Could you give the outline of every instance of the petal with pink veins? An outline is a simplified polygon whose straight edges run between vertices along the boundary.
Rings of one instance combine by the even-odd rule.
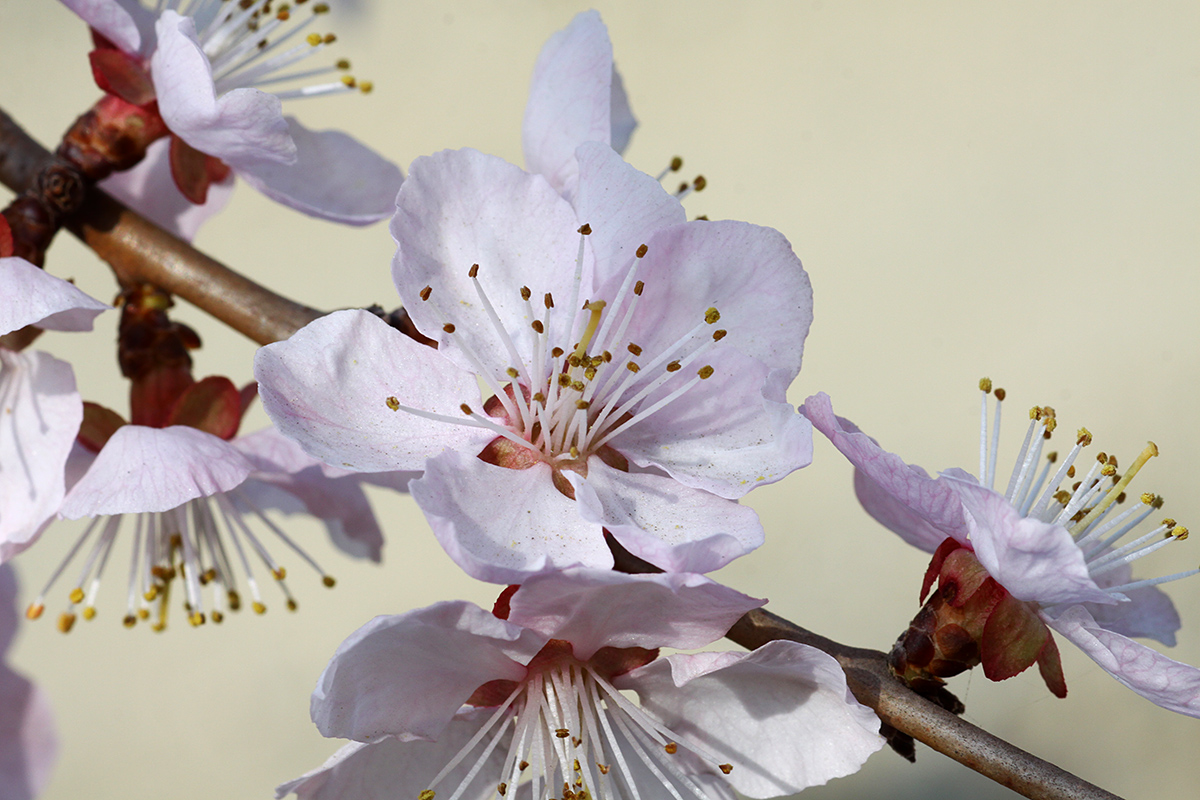
[[[83,416],[82,404],[70,365],[41,352],[16,352],[0,349],[0,561],[5,561],[31,545],[60,507],[65,493],[64,469]]]
[[[1091,602],[1114,604],[1115,600],[1096,585],[1090,576],[1082,552],[1066,529],[1061,526],[1022,516],[1003,496],[970,480],[943,473],[939,479],[958,495],[966,512],[970,541],[978,560],[995,580],[1017,599],[1044,604]]]
[[[690,488],[671,478],[651,473],[632,473],[613,469],[597,458],[591,458],[586,479],[576,473],[565,473],[574,487],[582,519],[607,529],[631,553],[664,570],[703,573],[717,569],[760,546],[764,538],[763,529],[753,509],[702,490]]]
[[[176,508],[190,500],[228,491],[240,485],[253,470],[252,464],[227,441],[183,425],[159,429],[138,425],[125,425],[114,433],[84,476],[68,493],[60,513],[66,519],[127,513],[164,511]]]
[[[1072,606],[1055,618],[1043,612],[1047,624],[1077,646],[1117,680],[1141,696],[1166,709],[1192,717],[1200,717],[1200,669],[1171,659],[1151,648],[1119,634],[1100,627],[1083,606]]]
[[[712,377],[699,381],[678,398],[614,436],[609,444],[638,465],[660,467],[682,483],[729,499],[740,498],[757,486],[773,483],[812,462],[811,424],[786,402],[786,390],[794,375],[782,370],[770,370],[764,364],[719,344],[641,402],[645,409],[696,377],[699,366],[713,366]]]
[[[179,191],[172,177],[169,162],[169,136],[154,142],[148,147],[146,157],[131,169],[115,173],[98,184],[100,188],[151,221],[183,239],[191,242],[202,224],[225,207],[232,195],[235,182],[232,172],[223,181],[209,183],[206,202],[202,205],[194,204]]]
[[[421,469],[426,459],[448,448],[479,452],[495,434],[485,429],[425,418],[403,410],[400,405],[469,422],[460,407],[464,402],[478,405],[479,389],[474,374],[455,368],[437,351],[414,341],[367,311],[349,310],[332,313],[311,323],[285,341],[266,346],[256,353],[255,372],[264,408],[282,433],[299,441],[306,451],[327,463],[357,471],[376,472]],[[388,400],[398,404],[394,411]]]
[[[533,313],[542,315],[544,293],[552,293],[555,303],[563,307],[571,301],[580,237],[575,212],[539,175],[531,175],[501,159],[472,150],[444,151],[414,161],[397,197],[391,232],[398,245],[391,272],[402,300],[420,332],[439,341],[439,352],[464,368],[480,371],[464,348],[474,355],[487,372],[500,375],[514,360],[468,274],[473,264],[479,264],[478,279],[494,308],[501,327],[511,338],[518,356],[527,360],[534,351],[533,321],[518,289],[527,285],[534,295]],[[586,250],[582,285],[591,286],[592,255]],[[419,297],[427,285],[432,288],[428,302]],[[454,325],[454,337],[444,330],[445,323]]]
[[[289,133],[296,147],[296,162],[289,164],[267,161],[239,167],[238,175],[273,200],[311,216],[351,225],[365,225],[390,217],[395,211],[396,196],[403,179],[400,168],[346,133],[336,130],[310,131],[292,117],[286,117]]]
[[[553,484],[550,467],[541,461],[527,469],[507,469],[455,451],[448,451],[426,462],[425,476],[410,484],[410,491],[427,518],[440,544],[455,562],[474,578],[495,583],[520,583],[537,573],[577,566],[611,568],[613,561],[599,525],[583,520],[575,502],[558,491]]]
[[[255,89],[237,88],[216,98],[211,65],[197,37],[193,20],[169,10],[163,12],[156,26],[158,45],[151,59],[151,70],[157,94],[160,113],[169,129],[198,151],[220,159],[237,170],[268,162],[283,164],[295,163],[297,156],[278,97]]]
[[[139,28],[144,27],[147,33],[153,33],[153,14],[136,0],[60,0],[64,5],[80,17],[91,27],[123,51],[130,54],[138,54],[143,44],[143,35]]]
[[[111,307],[89,296],[70,283],[50,275],[42,269],[19,257],[0,258],[0,331],[0,335],[34,324],[46,329],[62,331],[92,331],[94,318]]]
[[[852,697],[837,661],[816,649],[791,642],[773,641],[750,653],[707,653],[668,656],[615,679],[617,688],[636,690],[643,707],[658,717],[675,732],[702,745],[733,766],[726,779],[741,793],[756,799],[793,793],[857,771],[868,757],[884,745],[876,715]]]
[[[921,467],[907,464],[897,456],[882,449],[877,442],[847,420],[834,415],[829,395],[820,393],[808,398],[800,410],[855,467],[854,484],[859,501],[871,516],[912,545],[931,553],[949,536],[966,545],[967,540],[966,523],[959,498],[946,484],[930,477]]]
[[[702,647],[722,637],[743,614],[766,603],[695,574],[679,573],[630,575],[609,570],[574,569],[532,577],[511,597],[508,621],[537,631],[549,638],[571,641],[574,657],[585,661],[602,647],[655,649],[661,646],[686,649]]]
[[[535,65],[522,130],[522,141],[526,164],[530,172],[543,174],[559,192],[570,192],[577,178],[576,147],[592,140],[609,146],[615,140],[622,150],[635,125],[622,84],[614,79],[612,47],[607,30],[597,11],[588,11],[577,15],[566,28],[551,36],[543,47]]]
[[[1156,586],[1144,586],[1120,592],[1130,600],[1112,605],[1089,603],[1083,604],[1100,627],[1127,637],[1142,637],[1154,639],[1167,646],[1176,646],[1176,633],[1181,627],[1181,619],[1170,597]],[[1125,564],[1102,574],[1094,579],[1100,588],[1107,589],[1132,582],[1132,565]]]
[[[391,735],[404,741],[438,739],[459,709],[480,686],[493,680],[521,681],[526,675],[525,666],[547,641],[545,637],[504,620],[465,601],[447,601],[400,615],[377,617],[348,637],[339,647],[319,679],[311,701],[311,716],[322,735],[367,742]]]

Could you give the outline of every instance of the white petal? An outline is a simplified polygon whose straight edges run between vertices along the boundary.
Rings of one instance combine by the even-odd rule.
[[[143,22],[148,28],[152,28],[152,19],[149,11],[133,0],[62,0],[63,4],[79,16],[89,25],[123,51],[130,54],[137,54],[143,45],[142,37],[137,21]]]
[[[693,738],[734,766],[727,778],[736,790],[750,797],[761,798],[790,794],[857,771],[869,756],[884,745],[876,715],[853,698],[846,685],[844,674],[835,659],[808,646],[776,640],[749,654],[717,654],[677,655],[659,660],[617,679],[616,686],[636,690],[643,705],[679,735]]]
[[[68,282],[52,276],[22,258],[8,257],[0,260],[0,335],[34,324],[47,329],[63,331],[92,331],[94,317],[111,307],[92,298]]]

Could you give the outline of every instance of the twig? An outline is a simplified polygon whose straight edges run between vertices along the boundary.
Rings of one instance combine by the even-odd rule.
[[[262,345],[283,339],[324,313],[287,299],[237,273],[160,228],[96,189],[91,189],[78,212],[67,219],[67,228],[106,261],[123,284],[147,282],[186,300]],[[0,181],[19,194],[33,184],[41,171],[57,163],[54,157],[26,133],[0,108]]]
[[[849,687],[857,699],[874,710],[883,722],[1008,788],[1034,800],[1120,800],[1116,796],[963,720],[951,712],[912,691],[890,673],[884,652],[849,647],[813,633],[767,611],[757,610],[747,613],[726,635],[734,642],[752,650],[774,640],[788,640],[810,645],[835,657],[844,669]]]

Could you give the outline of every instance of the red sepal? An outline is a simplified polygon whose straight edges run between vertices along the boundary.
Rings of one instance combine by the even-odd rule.
[[[14,242],[10,225],[4,216],[0,214],[0,257],[11,257],[14,253]]]
[[[507,620],[510,613],[510,606],[511,598],[520,587],[519,583],[508,586],[501,592],[496,601],[493,608],[493,613],[497,618]]]
[[[1067,688],[1064,677],[1059,652],[1053,636],[1048,635],[1044,646],[1037,660],[1040,673],[1048,688],[1054,695],[1060,698],[1065,698],[1067,694]]]
[[[169,159],[172,177],[179,191],[191,202],[198,205],[205,204],[207,197],[207,193],[211,180],[207,163],[209,156],[193,148],[177,136],[172,135],[170,142]]]
[[[1004,592],[1004,596],[994,607],[985,624],[981,641],[981,661],[986,677],[994,681],[1001,681],[1017,675],[1037,662],[1051,636],[1050,631],[1029,605]]]
[[[948,536],[935,551],[924,577],[918,602],[924,603],[933,584],[940,572],[945,558],[956,549],[963,546],[956,540]]]
[[[166,425],[183,425],[195,428],[227,440],[231,439],[236,435],[241,419],[241,398],[238,389],[229,379],[221,376],[209,376],[191,385],[181,394],[168,415]]]
[[[141,59],[114,48],[98,48],[88,54],[95,82],[103,91],[117,96],[129,103],[138,106],[142,106],[154,101],[156,97],[155,89],[149,73]]]

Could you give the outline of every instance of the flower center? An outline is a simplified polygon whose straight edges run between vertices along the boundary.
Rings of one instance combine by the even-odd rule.
[[[1085,475],[1077,480],[1076,460],[1084,448],[1092,444],[1092,435],[1085,427],[1078,430],[1074,445],[1051,477],[1050,472],[1058,460],[1057,452],[1047,453],[1041,470],[1036,469],[1045,442],[1049,440],[1057,425],[1054,408],[1037,406],[1030,410],[1030,422],[1004,496],[1023,516],[1066,527],[1082,551],[1091,577],[1107,592],[1119,600],[1127,600],[1125,592],[1140,587],[1161,584],[1200,573],[1200,568],[1165,576],[1107,586],[1114,571],[1165,546],[1188,538],[1188,529],[1171,518],[1120,547],[1117,543],[1163,505],[1162,497],[1151,493],[1140,494],[1140,502],[1122,511],[1116,511],[1126,502],[1128,485],[1148,460],[1158,454],[1158,447],[1151,441],[1123,473],[1119,473],[1117,457],[1099,452]],[[994,489],[1002,402],[1006,393],[986,378],[981,380],[980,484]],[[990,440],[988,434],[987,395],[994,394],[996,400]]]
[[[236,488],[229,493],[196,499],[169,511],[129,515],[135,518],[124,624],[127,628],[155,616],[152,627],[157,632],[166,628],[171,588],[176,577],[183,583],[185,615],[193,626],[203,625],[208,617],[220,624],[227,612],[240,610],[241,600],[232,552],[244,574],[253,610],[260,615],[266,611],[247,549],[252,551],[280,585],[289,611],[298,607],[286,584],[286,572],[247,523],[246,516],[254,516],[317,571],[326,587],[335,586],[334,578],[323,571],[316,561],[264,514],[245,493]],[[101,579],[125,515],[93,518],[26,612],[28,619],[37,619],[44,611],[45,597],[97,528],[102,531],[88,552],[75,586],[69,593],[69,605],[59,616],[58,629],[69,633],[76,620],[75,607],[81,604],[84,620],[93,620]],[[205,606],[204,587],[214,586],[211,603]]]
[[[631,701],[610,684],[611,671],[595,661],[582,662],[572,657],[570,643],[552,639],[529,665],[527,674],[497,707],[495,712],[420,794],[418,800],[440,799],[439,783],[477,749],[481,750],[467,776],[444,800],[458,800],[493,753],[504,744],[507,749],[495,792],[505,797],[527,782],[532,800],[619,800],[670,796],[678,800],[688,796],[703,800],[709,798],[696,776],[702,772],[716,772],[704,762],[727,774],[733,769],[695,743],[686,742]],[[653,776],[654,786],[635,785],[634,773]],[[492,693],[488,684],[475,694],[482,697]]]

